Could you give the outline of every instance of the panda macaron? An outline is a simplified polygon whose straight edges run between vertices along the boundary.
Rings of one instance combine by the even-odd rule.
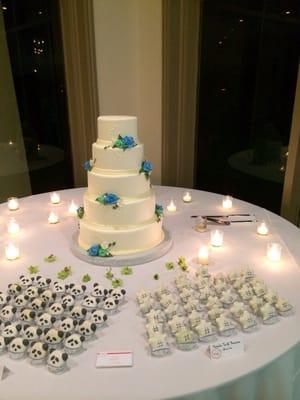
[[[103,326],[107,320],[107,315],[104,311],[100,309],[96,309],[91,312],[91,316],[90,317],[91,321],[95,323],[97,327],[98,328]]]
[[[51,282],[51,279],[49,278],[45,278],[41,276],[37,276],[36,279],[37,286],[42,289],[45,289],[49,287]]]
[[[102,306],[103,310],[104,310],[108,313],[112,314],[116,312],[118,310],[119,300],[112,296],[108,297],[106,297],[103,299]]]
[[[85,295],[81,304],[82,304],[82,306],[88,309],[96,309],[101,301],[101,299],[100,298],[91,296]]]
[[[44,336],[43,338],[44,342],[48,344],[50,348],[55,348],[59,346],[62,342],[64,337],[64,332],[60,330],[58,330],[54,328],[46,328],[44,331]]]
[[[78,326],[77,325],[77,330],[81,335],[85,337],[86,341],[87,340],[91,339],[94,334],[95,334],[97,327],[95,323],[90,320],[82,320],[84,319],[80,320]]]
[[[13,304],[18,308],[24,307],[28,304],[29,300],[29,296],[25,294],[20,294],[13,299]]]
[[[32,365],[39,365],[44,363],[48,355],[48,353],[49,347],[47,343],[44,343],[40,341],[36,341],[38,342],[32,342],[28,354],[29,357]]]
[[[125,298],[126,292],[127,291],[123,288],[114,288],[109,290],[109,295],[113,297],[119,301],[119,304],[123,302]]]
[[[66,370],[67,366],[68,355],[67,353],[60,350],[51,349],[50,348],[49,353],[47,360],[47,366],[49,371],[57,374],[62,373]]]
[[[91,296],[102,299],[108,295],[108,290],[102,286],[98,283],[94,283],[93,288],[90,294],[91,294]]]
[[[36,316],[36,312],[29,308],[22,308],[19,317],[19,319],[24,322],[33,322]]]
[[[70,316],[75,319],[78,320],[84,319],[86,317],[87,313],[87,309],[79,305],[75,305],[70,308]]]
[[[11,296],[9,296],[4,293],[0,291],[0,310],[3,306],[7,305],[11,298]]]
[[[64,347],[67,353],[69,354],[73,354],[81,352],[83,349],[83,343],[85,340],[85,336],[80,334],[76,333],[67,332],[65,336],[64,345]]]
[[[17,283],[13,283],[8,285],[8,292],[9,294],[14,296],[20,294],[22,291],[22,287]]]
[[[20,337],[16,337],[9,343],[7,347],[10,358],[15,359],[20,359],[24,357],[26,355],[27,349],[29,345],[29,341],[26,339]]]
[[[86,290],[86,285],[76,284],[73,283],[69,285],[69,293],[75,297],[77,299],[81,299],[83,296]]]
[[[37,326],[31,325],[26,325],[23,327],[23,331],[22,336],[27,339],[31,342],[34,341],[39,340],[39,339],[43,332],[41,328]]]
[[[63,283],[56,281],[53,284],[53,291],[57,296],[61,296],[66,293],[69,287],[69,286]]]
[[[78,323],[78,321],[73,319],[70,317],[62,317],[61,320],[59,327],[60,329],[61,330],[66,333],[68,332],[69,333],[74,331]]]
[[[1,333],[3,337],[12,338],[13,338],[17,337],[22,329],[22,325],[20,324],[12,323],[9,321],[5,322],[5,323]]]
[[[31,276],[21,275],[19,278],[19,283],[23,289],[26,289],[27,287],[32,285],[34,281],[34,278],[30,277]]]
[[[3,322],[9,321],[13,321],[14,320],[17,309],[17,308],[11,305],[7,305],[3,307],[0,312],[0,320]]]

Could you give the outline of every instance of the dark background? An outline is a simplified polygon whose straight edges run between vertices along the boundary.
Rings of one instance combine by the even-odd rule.
[[[54,0],[3,0],[1,3],[5,24],[6,33],[14,82],[21,122],[32,190],[33,194],[51,190],[72,187],[73,183],[68,123],[67,104],[65,87],[63,54],[58,1]]]
[[[203,2],[203,28],[200,38],[200,50],[199,83],[196,182],[197,188],[210,191],[228,194],[257,204],[279,213],[280,208],[286,160],[286,150],[289,140],[300,50],[300,1],[264,0],[208,0]],[[232,166],[232,156],[236,161]]]

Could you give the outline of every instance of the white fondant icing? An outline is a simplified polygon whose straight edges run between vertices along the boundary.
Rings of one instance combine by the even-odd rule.
[[[141,198],[124,198],[120,201],[120,205],[116,210],[110,205],[104,205],[96,201],[96,196],[86,193],[84,196],[84,206],[85,212],[84,219],[89,222],[101,225],[114,226],[129,225],[137,225],[148,222],[153,221],[155,210],[155,197],[153,191],[150,191],[149,196]]]
[[[131,136],[137,139],[137,118],[134,116],[99,116],[98,119],[98,140],[107,141],[111,142],[117,139],[118,135],[125,136]]]
[[[117,194],[120,198],[125,197],[129,197],[133,198],[136,197],[143,196],[149,192],[150,188],[150,180],[146,178],[143,173],[139,174],[139,172],[121,173],[107,173],[107,171],[95,169],[94,167],[91,171],[88,172],[88,193],[92,195],[99,195],[105,193],[113,193]]]
[[[92,147],[92,159],[96,161],[94,165],[95,168],[109,171],[126,171],[130,170],[139,171],[143,160],[144,160],[143,155],[144,153],[143,144],[139,144],[129,150],[124,150],[110,147],[106,148],[107,144],[103,143],[94,143]]]

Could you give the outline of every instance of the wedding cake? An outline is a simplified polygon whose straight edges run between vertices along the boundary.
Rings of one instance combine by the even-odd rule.
[[[133,116],[99,116],[98,121],[98,140],[92,147],[92,159],[84,163],[88,176],[88,188],[84,195],[83,206],[78,209],[78,215],[80,219],[80,227],[78,241],[80,247],[88,251],[88,255],[104,257],[115,255],[123,255],[145,251],[150,249],[161,243],[164,238],[164,233],[162,227],[162,207],[156,204],[154,191],[151,186],[150,179],[152,168],[151,162],[144,159],[144,149],[143,144],[139,142],[137,132],[137,118]]]

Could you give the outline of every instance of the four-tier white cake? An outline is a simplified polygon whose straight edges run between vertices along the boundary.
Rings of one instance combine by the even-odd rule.
[[[98,121],[98,138],[92,149],[92,160],[86,162],[85,167],[88,172],[88,188],[84,196],[83,205],[79,214],[80,218],[79,246],[94,256],[120,255],[141,252],[151,249],[163,241],[164,237],[162,226],[162,208],[156,204],[155,195],[150,182],[150,176],[152,168],[151,162],[144,159],[144,149],[143,144],[139,142],[137,132],[137,118],[133,116],[99,116]]]

